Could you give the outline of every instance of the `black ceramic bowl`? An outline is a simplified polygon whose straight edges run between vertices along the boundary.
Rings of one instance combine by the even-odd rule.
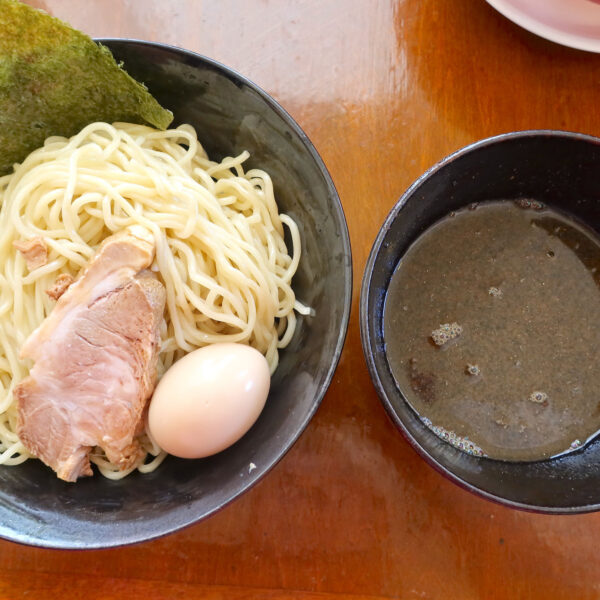
[[[398,390],[387,364],[383,331],[383,309],[389,281],[399,259],[409,246],[425,229],[450,212],[474,202],[503,199],[534,198],[571,215],[600,232],[600,139],[580,134],[556,131],[527,131],[505,134],[475,143],[446,158],[419,178],[400,199],[386,219],[376,239],[367,263],[361,289],[360,310],[361,335],[364,353],[374,384],[389,415],[415,449],[432,465],[456,483],[484,497],[513,507],[551,513],[574,513],[600,509],[600,438],[578,452],[559,458],[533,462],[512,463],[470,456],[442,441],[422,423]]]
[[[53,472],[34,459],[16,467],[0,467],[0,535],[11,540],[42,546],[62,548],[101,548],[147,540],[173,531],[207,517],[241,494],[268,472],[297,439],[314,414],[330,382],[339,358],[347,327],[351,298],[351,252],[344,215],[332,180],[311,142],[287,113],[263,91],[243,77],[220,64],[190,52],[158,44],[124,40],[101,40],[134,78],[144,82],[159,101],[174,112],[175,124],[191,123],[210,156],[217,159],[247,150],[251,153],[250,165],[259,166],[271,174],[280,209],[293,217],[300,227],[303,253],[293,284],[298,298],[313,308],[315,316],[301,319],[291,345],[282,352],[265,409],[252,429],[235,445],[214,457],[193,461],[169,458],[154,472],[146,475],[135,473],[120,481],[110,481],[98,475],[70,485],[57,479]]]

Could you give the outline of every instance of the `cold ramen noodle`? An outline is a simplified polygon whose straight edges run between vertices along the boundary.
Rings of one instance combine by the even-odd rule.
[[[472,454],[513,461],[546,459],[581,446],[600,430],[599,378],[597,367],[600,360],[600,246],[597,236],[574,220],[535,201],[527,200],[518,202],[490,202],[459,210],[439,221],[418,238],[401,259],[390,282],[384,312],[386,352],[390,368],[404,396],[426,424],[443,439]]]
[[[121,478],[136,468],[144,473],[155,469],[166,455],[147,431],[146,402],[156,383],[176,361],[195,350],[223,342],[249,345],[264,356],[271,374],[277,367],[279,350],[290,342],[296,325],[295,311],[306,314],[308,310],[296,300],[290,283],[301,258],[299,232],[292,218],[278,212],[269,175],[259,169],[243,170],[248,153],[216,163],[207,158],[192,127],[186,125],[162,132],[143,125],[93,123],[70,139],[53,137],[0,180],[0,250],[2,257],[0,276],[0,464],[17,465],[35,454],[67,480],[91,474],[89,460],[107,477]],[[284,228],[290,231],[291,247],[289,253],[284,240]]]

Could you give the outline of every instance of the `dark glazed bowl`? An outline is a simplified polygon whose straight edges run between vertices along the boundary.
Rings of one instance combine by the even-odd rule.
[[[334,185],[316,150],[301,129],[283,109],[253,83],[220,64],[193,53],[164,45],[128,40],[101,40],[134,78],[144,82],[159,101],[174,112],[175,124],[191,123],[210,156],[217,159],[247,150],[252,154],[248,164],[265,170],[271,174],[280,209],[293,217],[299,225],[304,250],[293,285],[299,299],[314,308],[315,316],[299,318],[299,326],[290,347],[282,351],[265,409],[254,427],[236,445],[213,457],[193,462],[169,457],[155,472],[145,475],[135,473],[120,481],[111,481],[97,475],[72,484],[62,482],[38,461],[31,460],[18,467],[0,467],[0,535],[10,540],[47,547],[64,548],[100,548],[138,542],[164,535],[211,515],[260,480],[288,450],[309,423],[327,389],[339,359],[347,328],[351,299],[351,252],[346,222]]]
[[[573,513],[598,510],[600,506],[600,438],[576,453],[559,458],[535,462],[511,463],[470,456],[445,443],[423,425],[397,388],[386,359],[382,325],[385,298],[390,278],[402,254],[423,231],[448,213],[474,202],[504,199],[535,198],[572,215],[600,232],[600,139],[580,134],[556,131],[526,131],[505,134],[475,143],[446,158],[423,175],[405,192],[386,219],[376,239],[367,263],[362,284],[360,304],[361,339],[368,367],[378,393],[389,415],[407,439],[425,460],[457,484],[486,498],[517,508],[550,513]]]

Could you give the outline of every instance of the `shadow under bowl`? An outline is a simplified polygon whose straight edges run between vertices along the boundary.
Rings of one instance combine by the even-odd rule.
[[[598,510],[600,506],[600,437],[577,452],[552,459],[530,462],[507,462],[471,456],[442,441],[423,424],[400,392],[388,367],[383,329],[384,305],[390,279],[400,258],[421,233],[447,214],[475,202],[509,199],[532,198],[571,215],[600,234],[600,139],[577,133],[544,130],[508,133],[474,143],[449,156],[422,175],[403,195],[387,217],[376,239],[367,262],[361,289],[360,308],[361,337],[365,358],[374,384],[388,414],[410,443],[427,462],[457,484],[483,497],[516,508],[548,513],[574,513]]]
[[[160,103],[173,111],[176,125],[187,122],[195,127],[201,142],[213,160],[236,155],[247,149],[252,154],[246,165],[261,168],[270,173],[280,210],[293,217],[299,226],[303,253],[293,285],[297,298],[314,309],[314,316],[300,317],[292,343],[280,355],[280,364],[273,378],[266,406],[255,425],[239,442],[222,453],[206,459],[190,461],[168,457],[157,470],[144,476],[136,472],[121,481],[110,481],[98,475],[71,484],[58,480],[52,471],[34,459],[17,467],[0,467],[0,536],[10,540],[46,547],[80,549],[110,547],[152,539],[191,524],[214,513],[262,478],[296,441],[316,411],[328,387],[341,354],[350,312],[352,276],[350,243],[344,215],[333,182],[313,145],[292,118],[270,97],[247,79],[218,63],[194,53],[161,44],[116,39],[102,41],[135,79],[143,81]]]

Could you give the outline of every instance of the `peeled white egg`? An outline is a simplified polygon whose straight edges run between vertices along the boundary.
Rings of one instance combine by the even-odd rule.
[[[182,458],[201,458],[220,452],[241,438],[255,422],[264,407],[270,385],[270,375],[268,363],[262,354],[249,346],[232,343],[210,345],[191,352],[175,363],[163,376],[156,388],[150,403],[148,419],[150,434],[161,447],[169,453]]]

